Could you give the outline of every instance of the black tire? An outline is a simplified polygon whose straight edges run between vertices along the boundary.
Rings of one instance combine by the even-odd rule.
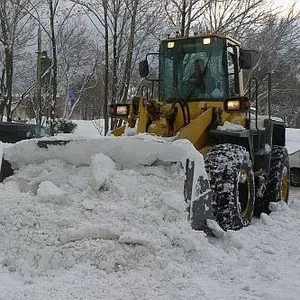
[[[271,152],[270,172],[268,178],[266,189],[263,199],[261,201],[257,201],[255,207],[255,215],[258,216],[262,213],[270,213],[269,206],[269,202],[276,202],[281,201],[288,202],[289,190],[289,181],[290,173],[289,162],[289,158],[288,153],[286,148],[281,146],[273,146]]]
[[[300,168],[290,168],[290,185],[296,187],[300,187]]]
[[[254,175],[250,158],[248,151],[242,146],[231,144],[221,144],[212,148],[205,157],[205,167],[208,174],[213,193],[213,201],[212,205],[214,213],[214,218],[223,230],[237,230],[249,225],[252,217],[255,195]]]

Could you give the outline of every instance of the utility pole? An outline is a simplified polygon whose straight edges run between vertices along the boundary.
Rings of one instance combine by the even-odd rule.
[[[37,75],[36,82],[37,80],[36,89],[36,122],[39,124],[41,124],[42,112],[41,85],[41,75],[42,77],[41,70],[41,28],[39,24],[38,31],[38,40],[37,59]]]

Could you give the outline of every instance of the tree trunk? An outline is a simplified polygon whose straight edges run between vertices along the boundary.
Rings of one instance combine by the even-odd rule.
[[[134,40],[136,28],[136,22],[137,12],[139,1],[140,0],[133,0],[133,5],[131,13],[131,24],[127,51],[125,64],[124,73],[122,84],[122,88],[120,92],[121,102],[124,103],[126,102],[128,96],[128,92],[131,75],[132,69],[132,58],[133,54]]]
[[[39,25],[38,32],[38,40],[37,59],[37,69],[36,88],[36,106],[35,104],[36,110],[36,120],[37,124],[41,124],[42,120],[42,108],[41,89],[41,45],[41,28]]]
[[[181,36],[184,36],[185,35],[186,19],[186,0],[183,0],[181,15],[181,26],[180,30]]]
[[[50,105],[51,113],[50,111],[51,125],[51,135],[54,135],[54,129],[55,111],[57,99],[57,60],[56,41],[54,25],[54,21],[55,13],[52,0],[49,0],[50,18],[51,41],[52,47],[52,76],[51,80],[52,86],[52,100],[50,101]]]
[[[105,62],[104,83],[104,97],[103,110],[103,114],[105,122],[104,134],[106,135],[108,131],[109,127],[108,112],[108,87],[109,67],[109,34],[108,29],[109,31],[108,24],[108,0],[103,0],[104,16],[104,20],[105,40]]]
[[[5,99],[6,107],[7,121],[10,122],[12,121],[11,109],[12,103],[12,94],[13,74],[13,51],[8,47],[6,47],[5,50],[5,63],[6,83],[6,96],[5,94],[6,101]]]

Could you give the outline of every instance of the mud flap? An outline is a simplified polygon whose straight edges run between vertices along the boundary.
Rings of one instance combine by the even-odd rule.
[[[211,191],[208,179],[203,177],[202,175],[198,175],[198,172],[196,171],[195,162],[187,159],[186,166],[186,177],[184,187],[184,195],[185,201],[188,205],[188,209],[191,226],[194,230],[207,230],[207,224],[206,219],[213,219],[212,206],[212,202],[213,192]]]

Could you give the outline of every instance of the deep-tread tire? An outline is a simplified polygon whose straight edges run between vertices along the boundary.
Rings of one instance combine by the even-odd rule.
[[[209,177],[211,188],[213,192],[213,201],[212,205],[214,213],[214,218],[223,230],[237,230],[250,224],[253,210],[255,196],[254,175],[249,153],[244,147],[232,144],[221,144],[213,147],[205,156],[205,167]],[[243,179],[241,182],[241,174],[243,174]]]
[[[300,187],[300,168],[290,168],[290,185],[296,187]]]
[[[262,201],[258,201],[256,202],[254,214],[258,216],[262,213],[270,213],[269,206],[269,202],[276,202],[281,201],[288,202],[289,190],[289,178],[290,174],[289,163],[289,158],[288,153],[286,148],[281,146],[273,146],[271,152],[270,172],[269,175],[266,190],[263,197]]]

